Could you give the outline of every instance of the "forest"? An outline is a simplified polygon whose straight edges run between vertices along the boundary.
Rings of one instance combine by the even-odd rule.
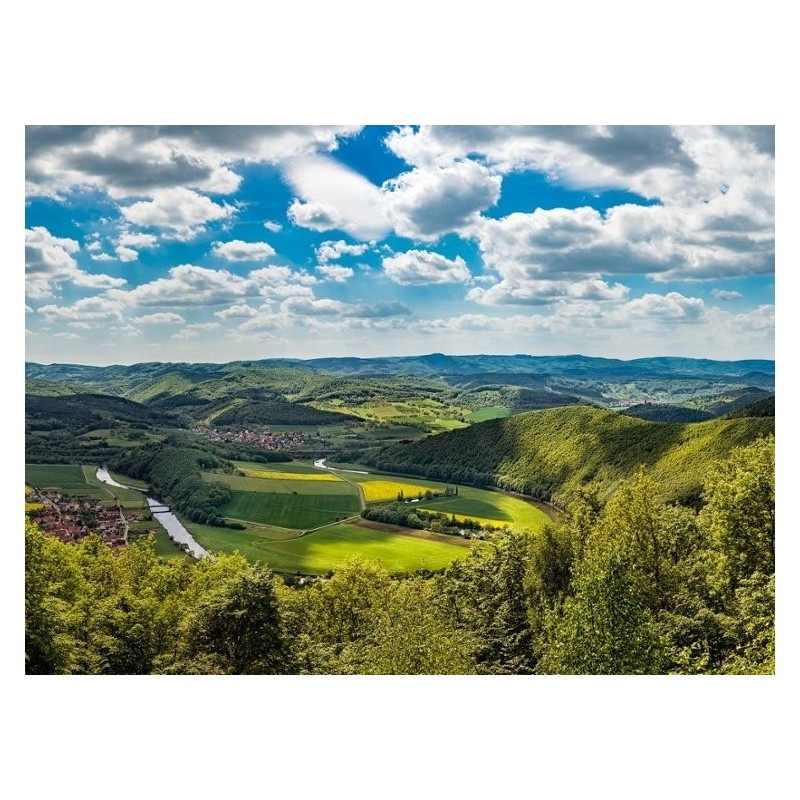
[[[238,555],[218,555],[196,564],[159,559],[148,539],[115,552],[93,535],[76,546],[65,545],[25,523],[25,670],[32,674],[769,674],[775,671],[775,436],[765,435],[706,465],[697,508],[671,502],[646,466],[640,468],[609,492],[590,482],[575,492],[564,514],[535,537],[524,531],[503,533],[443,571],[396,576],[357,558],[328,578],[297,585]],[[175,493],[166,478],[175,458],[183,471],[192,454],[176,452],[149,467],[150,478]]]

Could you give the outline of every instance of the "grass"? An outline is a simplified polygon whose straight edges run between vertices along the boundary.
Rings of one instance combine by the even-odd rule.
[[[41,488],[51,488],[56,489],[67,495],[84,497],[89,499],[114,503],[119,500],[125,508],[143,508],[145,504],[144,497],[140,492],[109,486],[96,479],[95,466],[65,465],[26,464],[26,483]]]
[[[506,417],[510,415],[510,409],[506,406],[501,406],[488,406],[473,412],[468,415],[467,418],[470,422],[482,422],[491,419]]]
[[[461,540],[428,534],[424,537],[364,527],[355,524],[343,523],[290,540],[276,541],[258,530],[234,531],[187,523],[188,529],[202,545],[211,551],[233,552],[237,550],[250,560],[266,562],[273,570],[284,573],[321,574],[340,568],[355,555],[380,562],[389,572],[407,572],[422,568],[440,569],[450,564],[454,559],[466,556],[470,551]]]
[[[298,475],[310,475],[318,477],[327,474],[308,463],[296,461],[267,463],[240,461],[231,462],[246,474],[254,473],[254,477],[264,477],[264,474],[268,473],[273,476],[282,473],[292,473],[295,478]]]
[[[418,503],[420,508],[454,515],[460,521],[468,518],[483,524],[488,524],[498,527],[508,526],[513,529],[526,529],[539,532],[549,520],[548,515],[534,504],[520,498],[498,492],[459,486],[459,494],[454,497],[444,497]]]
[[[154,526],[149,529],[142,528],[140,536],[152,535],[155,542],[155,553],[163,558],[172,559],[194,560],[192,556],[176,545],[166,532],[155,523],[146,523],[147,525]],[[133,535],[129,534],[129,542],[133,542],[139,537],[135,535],[135,524],[130,527]]]
[[[202,476],[204,480],[221,483],[236,491],[257,492],[265,492],[285,494],[300,494],[311,493],[319,495],[325,494],[336,495],[355,495],[355,490],[347,483],[332,475],[321,475],[322,480],[310,480],[315,476],[309,476],[296,473],[264,473],[264,475],[273,474],[284,474],[287,478],[245,477],[219,473],[203,472]]]
[[[232,490],[232,500],[219,509],[221,514],[231,519],[253,522],[294,529],[308,529],[329,523],[359,513],[359,502],[356,494],[295,494],[264,492],[251,492]]]

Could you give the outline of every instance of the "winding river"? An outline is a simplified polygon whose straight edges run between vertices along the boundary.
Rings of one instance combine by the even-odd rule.
[[[186,545],[190,554],[197,559],[202,559],[208,556],[208,552],[199,544],[171,511],[160,501],[153,497],[145,495],[154,520],[160,524],[175,542]],[[96,477],[101,481],[111,486],[143,492],[143,490],[139,488],[122,484],[114,480],[106,468],[97,468]],[[153,509],[164,509],[166,510],[153,511]]]

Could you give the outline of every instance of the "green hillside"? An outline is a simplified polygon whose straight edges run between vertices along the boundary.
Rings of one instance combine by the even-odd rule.
[[[542,410],[489,421],[411,443],[394,445],[374,452],[363,460],[381,470],[419,475],[440,480],[477,485],[493,485],[551,500],[562,507],[584,486],[595,481],[602,497],[608,496],[621,480],[631,475],[640,464],[648,465],[664,499],[691,502],[698,500],[703,478],[711,462],[726,456],[732,449],[774,432],[774,418],[720,419],[697,423],[654,423],[612,412],[583,406]]]

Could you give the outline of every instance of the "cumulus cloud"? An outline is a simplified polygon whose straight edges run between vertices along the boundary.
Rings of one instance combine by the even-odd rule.
[[[515,281],[506,278],[487,289],[478,287],[471,289],[465,299],[485,305],[541,305],[564,300],[582,300],[619,302],[628,298],[630,292],[629,288],[619,283],[610,284],[598,278],[590,278],[585,280],[573,281],[545,280],[530,279]]]
[[[258,310],[246,304],[235,304],[220,311],[215,312],[215,316],[221,319],[227,320],[230,319],[246,319],[254,316],[258,314]]]
[[[506,172],[528,169],[544,172],[579,185],[596,188],[633,182],[634,176],[653,170],[672,171],[691,175],[695,169],[694,159],[684,149],[679,135],[669,126],[480,126],[421,126],[416,130],[409,127],[401,128],[388,136],[386,142],[390,150],[411,164],[429,166],[448,159],[479,156],[499,171]]]
[[[127,231],[122,233],[117,240],[118,245],[141,249],[150,249],[156,247],[158,243],[157,237],[151,234],[139,232],[133,232]]]
[[[383,258],[382,263],[384,272],[393,282],[403,285],[417,285],[465,282],[470,279],[470,273],[463,258],[457,256],[453,261],[437,253],[420,250],[411,250]]]
[[[381,190],[361,175],[328,157],[318,156],[308,156],[287,161],[282,172],[284,179],[300,197],[292,202],[287,213],[290,220],[296,225],[318,231],[343,230],[354,238],[363,241],[383,238],[391,229]]]
[[[397,301],[386,301],[373,304],[359,304],[351,307],[344,312],[342,316],[362,319],[382,319],[391,317],[412,315],[411,309],[404,304]]]
[[[281,224],[274,221],[267,220],[263,224],[264,228],[265,228],[271,232],[276,233],[281,231],[283,226]]]
[[[89,288],[107,289],[125,285],[126,280],[102,274],[89,273],[79,267],[74,255],[81,249],[78,242],[72,239],[53,236],[46,227],[37,226],[25,231],[26,287],[26,294],[32,298],[43,298],[52,296],[54,288],[65,282],[70,282],[78,286]]]
[[[257,294],[258,287],[254,282],[233,274],[225,270],[215,270],[192,265],[179,265],[170,269],[166,277],[142,284],[128,291],[112,290],[109,294],[116,300],[134,306],[173,307],[184,307],[228,304],[249,294]]]
[[[274,255],[276,252],[272,246],[265,242],[247,242],[239,240],[233,240],[226,242],[214,242],[212,248],[212,252],[230,262],[256,261],[265,260]]]
[[[129,262],[137,260],[139,255],[138,251],[121,245],[118,245],[115,250],[116,255],[119,260],[123,262]]]
[[[714,288],[711,293],[714,298],[725,301],[730,301],[742,298],[742,294],[740,292],[733,290],[724,290]]]
[[[79,300],[68,306],[59,306],[52,304],[42,306],[37,310],[49,322],[67,322],[74,321],[78,322],[97,323],[112,321],[121,321],[123,317],[123,305],[115,300],[102,297],[87,297]]]
[[[698,298],[687,297],[677,292],[670,292],[665,295],[650,293],[629,301],[616,312],[617,316],[611,317],[613,319],[620,319],[645,318],[651,320],[661,318],[668,318],[672,320],[695,320],[701,317],[705,310],[705,305],[702,299]]]
[[[339,283],[345,282],[354,275],[354,270],[348,267],[344,267],[337,265],[323,264],[317,267],[317,271],[324,275],[328,280]]]
[[[131,223],[145,227],[155,227],[163,229],[179,240],[188,241],[203,232],[207,223],[224,219],[235,213],[235,208],[227,204],[220,205],[190,189],[179,187],[154,191],[152,200],[136,202],[120,209],[124,218]]]
[[[384,184],[386,203],[397,234],[417,240],[430,241],[436,240],[446,233],[459,230],[472,221],[478,212],[495,204],[500,197],[501,177],[493,174],[485,167],[468,158],[446,166],[421,167],[402,174]]]
[[[179,314],[172,312],[158,312],[144,315],[133,318],[133,321],[143,324],[149,325],[160,324],[180,324],[185,322],[184,318]]]
[[[26,131],[26,189],[28,194],[56,196],[80,187],[87,187],[104,190],[113,198],[150,197],[162,190],[183,187],[205,192],[230,193],[238,189],[242,178],[234,169],[242,161],[278,163],[287,158],[335,150],[340,139],[357,133],[358,127],[348,126],[27,126]]]
[[[316,248],[317,259],[320,264],[324,264],[329,261],[338,259],[345,255],[359,256],[366,252],[369,246],[367,244],[353,245],[348,244],[343,240],[337,241],[325,241]]]

